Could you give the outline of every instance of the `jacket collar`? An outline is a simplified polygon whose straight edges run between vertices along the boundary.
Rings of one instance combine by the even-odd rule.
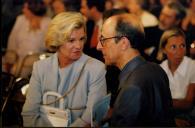
[[[135,69],[139,66],[147,62],[145,60],[143,57],[139,56],[138,56],[134,58],[127,63],[121,71],[120,76],[119,74],[119,79],[120,83],[121,83],[126,80],[128,76],[130,76]]]

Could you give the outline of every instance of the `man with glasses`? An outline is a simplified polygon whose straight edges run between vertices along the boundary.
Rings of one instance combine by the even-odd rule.
[[[107,65],[114,65],[118,67],[121,71],[119,78],[120,84],[119,83],[118,93],[110,120],[110,126],[126,127],[127,126],[174,126],[174,120],[172,110],[172,103],[170,90],[169,86],[169,82],[165,72],[156,64],[145,61],[140,54],[140,50],[142,50],[142,48],[144,37],[144,29],[139,18],[132,14],[119,14],[121,15],[112,16],[105,21],[102,27],[100,40],[97,46],[98,50],[102,51],[106,66]]]

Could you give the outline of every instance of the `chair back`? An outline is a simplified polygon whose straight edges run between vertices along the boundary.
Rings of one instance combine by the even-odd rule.
[[[52,53],[44,52],[46,53],[41,53],[39,57],[40,60],[46,59],[46,58],[51,56],[52,55],[54,54]]]
[[[17,75],[15,76],[25,78],[29,77],[29,75],[31,75],[34,62],[40,60],[46,59],[46,58],[51,56],[52,54],[53,56],[53,53],[49,53],[46,52],[42,53],[30,53],[24,57],[24,58],[20,63],[18,67],[17,73],[16,73]]]
[[[28,76],[31,75],[34,62],[39,60],[39,57],[40,53],[31,53],[27,55],[26,55],[22,61],[21,62],[20,66],[18,67],[18,71],[16,76],[24,78],[30,77]]]
[[[13,66],[17,63],[18,59],[18,55],[15,50],[5,50],[5,54],[2,58],[2,71],[9,73],[10,73],[11,70]]]
[[[105,97],[95,104],[94,105],[92,108],[91,117],[91,127],[97,127],[101,126],[101,123],[104,118],[105,117],[110,106],[110,104],[111,94],[106,95]]]

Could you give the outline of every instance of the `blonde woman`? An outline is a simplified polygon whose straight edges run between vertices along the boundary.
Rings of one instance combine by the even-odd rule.
[[[195,61],[185,56],[186,52],[186,47],[185,36],[183,32],[180,29],[176,28],[165,31],[163,34],[160,41],[160,52],[165,55],[163,56],[168,58],[166,60],[162,62],[161,66],[165,71],[166,72],[169,79],[170,86],[173,102],[173,106],[176,111],[176,118],[184,112],[184,110],[187,111],[192,109],[194,105],[193,106],[195,91]],[[184,124],[184,126],[190,125],[191,121],[187,120],[190,122]],[[179,122],[176,121],[177,125],[181,125],[177,123]]]
[[[63,109],[69,109],[71,112],[71,122],[70,126],[79,127],[86,126],[90,124],[91,117],[90,110],[92,106],[104,96],[106,95],[105,67],[103,63],[84,54],[82,50],[87,37],[86,36],[86,29],[85,22],[83,17],[80,13],[74,12],[63,12],[55,16],[51,22],[48,29],[45,40],[46,42],[46,46],[51,50],[56,52],[54,55],[44,60],[36,62],[33,67],[33,71],[28,92],[25,103],[23,109],[22,114],[24,121],[24,126],[33,127],[38,126],[43,127],[51,127],[52,125],[46,120],[41,116],[40,109],[40,105],[43,104],[42,98],[44,93],[48,91],[53,91],[58,93],[62,95],[68,91],[73,87],[75,82],[77,81],[77,85],[64,99],[65,104]],[[85,67],[78,81],[78,78],[84,65]]]

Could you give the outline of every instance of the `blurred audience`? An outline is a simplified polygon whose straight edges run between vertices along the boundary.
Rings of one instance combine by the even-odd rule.
[[[53,11],[51,3],[52,3],[52,0],[43,0],[44,3],[47,9],[46,8],[47,12],[46,10],[46,16],[51,17],[49,18],[53,18],[54,14],[54,11]]]
[[[159,21],[159,27],[161,30],[165,30],[175,27],[180,27],[181,25],[181,23],[186,14],[184,6],[178,2],[171,2],[173,1],[169,2],[166,4],[164,6],[160,14]]]
[[[126,7],[129,11],[129,12],[134,14],[141,18],[142,23],[144,27],[148,27],[157,26],[158,24],[158,20],[154,15],[149,12],[150,11],[145,10],[146,2],[145,0],[123,0],[126,6]]]
[[[113,8],[114,4],[112,0],[105,0],[105,10],[109,10]]]
[[[64,0],[65,4],[66,11],[74,11],[79,12],[81,7],[81,0]]]
[[[192,111],[194,105],[195,97],[195,89],[194,91],[195,83],[195,61],[186,56],[185,57],[186,51],[186,45],[185,36],[184,32],[180,29],[176,28],[165,31],[163,34],[160,41],[160,49],[162,56],[167,58],[166,60],[162,62],[161,66],[165,71],[166,72],[169,79],[170,86],[173,102],[173,106],[175,110],[176,118],[176,122],[177,124],[177,119],[183,119],[187,121],[186,126],[191,125],[191,126],[195,124],[195,120],[188,114]]]
[[[157,63],[160,63],[157,57],[159,55],[157,55],[159,47],[160,38],[163,32],[166,30],[176,27],[180,27],[182,21],[185,16],[185,9],[179,2],[173,1],[168,1],[163,7],[161,11],[159,19],[159,23],[158,26],[153,28],[149,30],[145,30],[146,32],[146,39],[147,47],[152,48],[153,48],[152,50],[150,49],[145,51],[149,56],[149,58],[153,61]]]
[[[29,53],[42,52],[46,51],[46,47],[44,45],[44,39],[45,33],[47,30],[48,25],[50,21],[50,18],[45,16],[46,12],[46,7],[43,2],[44,1],[36,0],[26,0],[23,7],[23,14],[17,17],[15,24],[13,28],[9,37],[7,50],[15,50],[19,58],[17,65],[17,67],[12,67],[14,68],[11,73],[18,75],[17,74],[17,73],[20,68],[21,63],[24,57]]]
[[[191,43],[190,48],[190,57],[193,59],[195,59],[195,40]]]
[[[22,13],[22,9],[24,2],[24,0],[1,0],[1,8],[2,6],[1,11],[1,34],[3,38],[1,38],[1,49],[4,50],[7,48],[7,44],[9,35],[16,20],[16,17]]]
[[[54,10],[54,15],[56,15],[62,12],[65,12],[66,10],[64,0],[52,0],[51,4],[52,6],[53,12]]]
[[[81,7],[81,0],[52,0],[52,2],[51,2],[53,10],[55,14],[56,15],[62,12],[70,11],[74,11],[79,12]]]
[[[190,49],[189,56],[191,56],[194,60],[195,58],[195,0],[189,0],[189,8],[187,10],[187,14],[185,18],[182,23],[182,29],[185,31],[186,35],[187,42],[188,46]]]
[[[99,60],[103,61],[102,53],[101,52],[96,50],[96,47],[98,43],[98,38],[100,35],[101,28],[103,20],[102,18],[104,10],[105,10],[105,0],[96,0],[98,1],[92,0],[87,0],[87,7],[88,9],[87,14],[87,18],[88,20],[92,20],[94,23],[93,27],[92,32],[91,34],[87,35],[88,37],[87,41],[85,45],[84,52],[88,55],[93,57]]]
[[[83,15],[84,16],[86,21],[88,21],[87,17],[88,9],[87,4],[87,0],[81,0],[81,6],[80,11]]]
[[[195,26],[195,0],[190,0],[189,3],[189,8],[187,10],[187,14],[185,18],[182,23],[182,29],[186,31],[187,30],[190,28],[188,27]]]

